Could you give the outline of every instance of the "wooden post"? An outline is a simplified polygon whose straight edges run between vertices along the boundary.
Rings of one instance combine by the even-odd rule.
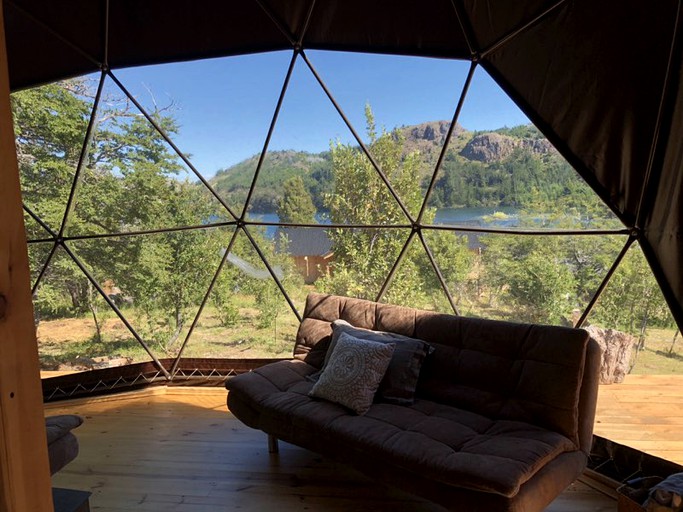
[[[42,396],[30,285],[30,279],[20,191],[19,178],[9,97],[9,84],[2,4],[0,0],[0,512],[53,511]]]

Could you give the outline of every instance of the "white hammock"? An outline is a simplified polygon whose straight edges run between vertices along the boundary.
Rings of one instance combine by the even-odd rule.
[[[249,276],[258,279],[270,279],[271,275],[267,268],[261,269],[255,267],[248,262],[242,259],[233,253],[232,252],[227,255],[227,261],[229,262]],[[281,267],[275,266],[276,267],[271,267],[276,277],[281,281],[283,277],[283,272]],[[222,249],[221,254],[225,254],[225,249]]]

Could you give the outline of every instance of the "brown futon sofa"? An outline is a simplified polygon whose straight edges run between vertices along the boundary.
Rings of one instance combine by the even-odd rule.
[[[272,436],[350,464],[376,480],[410,491],[454,510],[474,512],[517,511],[541,511],[584,471],[591,446],[598,382],[600,349],[584,330],[477,319],[435,313],[331,295],[311,294],[307,300],[304,317],[297,334],[293,360],[275,362],[227,380],[229,410],[248,426],[262,430]],[[423,347],[399,364],[410,364],[416,379],[416,390],[385,400],[380,395],[384,379],[368,411],[353,412],[346,406],[308,394],[320,384],[327,369],[322,370],[333,334],[333,321],[336,330],[341,325],[399,334],[423,341]],[[369,346],[343,335],[343,349]],[[394,349],[385,379],[403,342],[401,338],[389,343]],[[331,355],[343,350],[340,336]],[[381,349],[381,342],[369,345],[376,355]]]

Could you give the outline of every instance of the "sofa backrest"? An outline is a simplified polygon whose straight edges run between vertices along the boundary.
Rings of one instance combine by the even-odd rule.
[[[497,419],[524,421],[561,433],[570,439],[586,453],[590,453],[597,390],[600,350],[584,330],[560,327],[477,319],[437,313],[345,297],[313,293],[308,296],[303,320],[297,335],[294,356],[316,367],[321,367],[331,334],[331,322],[341,318],[358,327],[393,332],[425,340],[436,349],[423,364],[417,391],[417,397],[449,404]]]

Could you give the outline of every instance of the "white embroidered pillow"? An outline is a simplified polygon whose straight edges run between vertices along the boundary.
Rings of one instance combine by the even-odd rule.
[[[310,392],[310,396],[326,399],[349,408],[360,415],[365,414],[372,404],[375,394],[391,360],[396,345],[392,343],[387,344],[356,338],[346,333],[342,333],[337,342],[330,356],[328,363]]]

